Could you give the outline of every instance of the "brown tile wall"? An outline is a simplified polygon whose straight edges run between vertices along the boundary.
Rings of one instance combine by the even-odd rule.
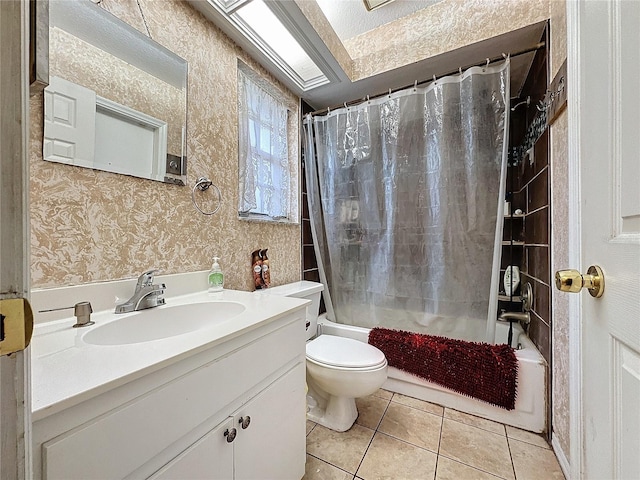
[[[513,256],[513,262],[521,267],[521,286],[528,282],[532,285],[534,300],[528,334],[549,365],[552,366],[552,352],[551,333],[552,329],[550,248],[551,228],[550,201],[550,147],[549,131],[547,127],[532,148],[532,153],[515,166],[511,166],[508,186],[512,192],[512,209],[522,209],[525,218],[505,220],[505,238],[509,238],[507,234],[507,228],[510,223],[521,222],[518,226],[521,230],[511,227],[515,239],[525,241],[519,254]],[[548,82],[548,53],[546,49],[540,49],[537,53],[522,91],[519,100],[531,95],[531,104],[527,107],[521,107],[512,114],[511,142],[512,146],[521,144],[528,125],[533,121],[537,112],[536,106],[546,93]],[[501,302],[500,308],[505,308],[515,311],[520,311],[521,305],[511,305]],[[509,254],[504,246],[502,266],[508,265]],[[547,385],[551,385],[553,371],[549,367]],[[551,399],[549,390],[548,395],[548,409],[550,422]]]
[[[523,210],[525,217],[521,220],[511,219],[512,223],[518,221],[523,222],[523,229],[516,237],[525,241],[520,259],[521,277],[521,285],[529,281],[533,286],[534,298],[529,335],[550,365],[551,363],[550,327],[551,323],[550,298],[550,221],[549,208],[550,204],[549,175],[549,139],[548,130],[544,131],[533,147],[532,154],[528,156],[515,167],[511,167],[513,179],[513,201],[512,208]],[[525,124],[532,122],[536,111],[535,107],[546,91],[547,83],[547,52],[541,49],[537,54],[520,97],[531,96],[531,106],[516,113],[525,116]],[[512,138],[515,144],[521,143],[521,139]]]
[[[318,264],[313,246],[313,242],[309,212],[307,200],[307,192],[305,162],[305,154],[303,151],[303,157],[301,173],[302,179],[302,214],[301,218],[302,226],[302,232],[301,236],[302,242],[302,278],[305,280],[320,282]],[[314,110],[313,108],[303,101],[302,104],[302,113],[301,117]],[[321,298],[320,313],[326,312],[326,309],[323,298]]]

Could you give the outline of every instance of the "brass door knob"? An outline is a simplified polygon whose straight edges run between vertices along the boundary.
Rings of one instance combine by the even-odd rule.
[[[586,274],[582,275],[578,270],[560,270],[556,272],[555,277],[556,288],[564,292],[575,293],[580,292],[582,288],[586,288],[593,297],[598,298],[602,296],[604,291],[604,277],[602,269],[598,266],[590,266]]]

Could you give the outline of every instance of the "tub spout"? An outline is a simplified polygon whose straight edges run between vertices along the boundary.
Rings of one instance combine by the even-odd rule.
[[[521,322],[527,326],[530,322],[530,316],[529,312],[506,312],[504,311],[499,314],[498,319],[500,321],[517,321]]]

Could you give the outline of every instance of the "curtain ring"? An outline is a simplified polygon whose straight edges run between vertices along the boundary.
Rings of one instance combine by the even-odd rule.
[[[418,84],[417,78],[414,82],[414,91],[417,91],[417,82]]]
[[[459,75],[462,75],[463,71],[462,73],[462,68],[460,65],[459,70]]]
[[[433,78],[433,83],[436,83],[437,78],[435,74],[434,74],[432,78]]]
[[[391,97],[392,91],[391,87],[390,89],[389,87],[389,92],[388,93],[389,97]]]
[[[347,109],[348,109],[347,102],[344,102],[344,108]]]
[[[330,107],[327,107],[327,115],[330,115],[331,111],[330,113]]]
[[[370,95],[367,95],[366,97],[367,103],[370,103]]]
[[[487,68],[488,68],[490,61],[490,59],[488,58],[486,58],[486,64],[484,69],[483,70]]]
[[[505,60],[508,59],[508,55],[507,54],[503,52],[502,55]]]

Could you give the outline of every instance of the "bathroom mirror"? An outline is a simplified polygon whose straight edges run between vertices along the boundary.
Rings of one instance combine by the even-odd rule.
[[[89,0],[49,0],[49,60],[50,82],[45,91],[45,128],[43,154],[45,160],[76,165],[181,185],[186,183],[186,166],[187,62],[172,52]]]

